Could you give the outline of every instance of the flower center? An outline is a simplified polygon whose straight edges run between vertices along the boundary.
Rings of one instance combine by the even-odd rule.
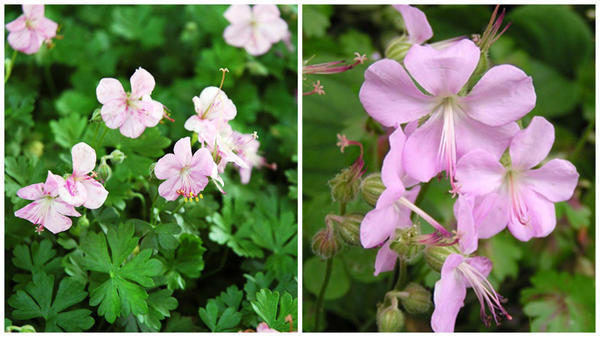
[[[461,110],[457,96],[449,96],[448,97],[444,97],[434,111],[437,111],[437,115],[432,118],[441,118],[443,125],[438,151],[438,159],[442,168],[446,170],[447,177],[449,178],[453,191],[457,190],[454,179],[457,157],[455,134],[455,122]]]
[[[190,171],[190,167],[186,165],[180,169],[180,175],[182,182],[182,187],[176,191],[177,194],[184,197],[185,202],[196,200],[194,201],[199,201],[199,199],[203,199],[202,193],[195,193],[194,188],[195,184],[192,182]]]

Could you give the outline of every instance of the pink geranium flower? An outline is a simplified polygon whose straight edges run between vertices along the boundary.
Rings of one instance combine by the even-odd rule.
[[[200,141],[207,142],[215,138],[218,130],[222,124],[227,122],[235,117],[237,113],[236,108],[232,100],[228,98],[225,92],[217,87],[212,86],[203,89],[199,96],[192,97],[196,114],[188,118],[184,125],[185,129],[198,133]]]
[[[68,204],[59,198],[59,185],[61,181],[60,177],[48,171],[46,182],[29,185],[18,190],[17,195],[21,198],[35,201],[13,213],[16,216],[27,220],[38,226],[36,231],[41,232],[45,227],[54,234],[68,230],[72,224],[72,220],[66,216],[80,216],[81,214],[77,212],[73,206]]]
[[[510,164],[506,167],[502,166],[496,157],[484,151],[479,150],[468,153],[458,163],[456,176],[460,193],[477,198],[477,204],[474,215],[479,226],[479,238],[491,237],[507,226],[511,233],[519,240],[526,241],[533,237],[544,237],[553,231],[556,224],[554,203],[567,200],[572,197],[579,176],[575,167],[569,161],[554,158],[538,169],[534,169],[549,153],[554,141],[554,127],[545,118],[535,116],[527,128],[518,132],[513,139],[509,148]]]
[[[233,130],[234,137],[236,140],[239,157],[246,163],[247,167],[243,167],[236,165],[239,171],[241,182],[245,184],[249,183],[251,175],[252,169],[267,166],[273,169],[276,169],[276,165],[267,163],[264,157],[263,157],[258,154],[258,150],[260,146],[260,143],[257,139],[256,134],[243,134]]]
[[[20,51],[26,54],[32,54],[37,52],[45,41],[49,41],[56,36],[58,25],[54,22],[44,16],[44,5],[22,5],[23,10],[23,14],[15,20],[6,25],[6,30],[10,32],[8,36],[8,42],[13,49]]]
[[[271,45],[284,39],[288,33],[288,27],[286,22],[280,18],[280,13],[276,5],[254,5],[251,9],[249,5],[233,5],[228,8],[224,14],[225,18],[231,23],[224,31],[224,38],[227,43],[233,46],[245,48],[248,53],[252,55],[261,55],[265,53],[270,49]]]
[[[400,12],[403,18],[407,34],[408,42],[412,44],[421,44],[430,39],[433,35],[432,29],[424,13],[417,8],[407,5],[393,5],[394,8]]]
[[[464,300],[466,296],[466,289],[471,286],[481,305],[481,317],[485,324],[488,326],[492,318],[498,325],[500,316],[505,316],[509,319],[513,319],[502,306],[502,298],[495,290],[487,278],[492,268],[492,264],[490,260],[484,257],[475,257],[467,258],[459,254],[450,254],[446,259],[442,267],[440,280],[436,282],[434,290],[434,302],[435,308],[431,318],[431,326],[434,332],[453,332],[457,315],[459,311],[464,305]],[[486,314],[486,307],[490,310],[491,317]]]
[[[141,67],[134,72],[130,79],[132,92],[126,92],[121,84],[117,79],[111,78],[103,78],[97,86],[96,93],[98,101],[102,104],[101,115],[107,127],[112,129],[119,128],[121,133],[125,136],[131,138],[137,138],[142,134],[146,127],[155,127],[164,115],[164,108],[162,104],[151,99],[150,96],[155,86],[155,81],[152,75]]]
[[[69,204],[77,207],[82,205],[87,208],[92,209],[97,209],[102,205],[108,196],[108,192],[101,183],[95,180],[92,176],[88,175],[94,169],[96,161],[96,154],[94,149],[85,143],[81,142],[73,146],[71,151],[72,157],[73,172],[66,180],[59,176],[60,182],[58,187],[58,191],[62,199]]]
[[[162,180],[167,180],[160,184],[158,191],[160,195],[168,201],[176,200],[180,196],[186,198],[192,198],[201,197],[201,193],[208,183],[209,177],[215,180],[222,182],[218,176],[217,167],[211,155],[210,151],[206,148],[199,149],[192,155],[190,137],[185,137],[176,142],[173,154],[169,153],[164,156],[159,160],[154,169],[156,177]]]
[[[465,39],[439,50],[429,46],[413,45],[404,59],[404,66],[390,59],[381,60],[368,67],[359,97],[369,115],[385,126],[395,127],[399,124],[418,120],[426,116],[430,118],[407,138],[403,158],[404,168],[409,176],[424,182],[428,181],[444,169],[453,184],[456,161],[470,150],[483,149],[498,159],[508,145],[512,136],[519,130],[514,121],[522,117],[535,106],[536,97],[531,79],[521,70],[511,65],[499,65],[488,70],[470,92],[465,96],[459,93],[474,71],[480,56],[480,49],[472,42]],[[412,78],[429,93],[423,93],[413,82]]]

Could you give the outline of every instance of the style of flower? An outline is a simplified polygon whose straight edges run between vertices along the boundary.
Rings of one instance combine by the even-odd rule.
[[[174,147],[174,153],[169,153],[159,159],[154,169],[155,176],[162,180],[166,180],[159,185],[158,191],[161,196],[167,200],[171,201],[176,200],[179,196],[183,196],[185,200],[192,199],[203,198],[201,193],[209,182],[209,178],[220,181],[220,177],[218,177],[217,166],[213,160],[210,151],[206,148],[200,148],[192,155],[191,145],[189,136],[177,141]]]
[[[403,18],[409,44],[421,44],[430,39],[433,35],[432,29],[424,13],[417,8],[407,5],[393,5],[394,8],[400,12]]]
[[[377,61],[367,69],[359,97],[368,114],[385,126],[395,127],[400,124],[419,120],[426,116],[430,117],[407,138],[402,160],[406,174],[424,183],[440,172],[445,170],[453,185],[456,163],[465,153],[481,148],[498,159],[509,144],[511,138],[519,129],[515,121],[535,107],[536,98],[531,79],[521,70],[511,65],[499,65],[489,69],[465,97],[461,91],[476,68],[480,57],[480,49],[472,42],[465,39],[439,50],[429,46],[413,45],[405,57],[403,65],[389,59]],[[413,82],[413,78],[428,94],[423,93]]]
[[[245,48],[248,53],[256,56],[264,54],[270,49],[272,44],[276,43],[286,38],[288,31],[288,25],[280,16],[280,12],[276,5],[254,5],[251,9],[249,5],[232,5],[225,11],[224,16],[231,23],[225,30],[223,35],[226,42],[232,46]]]
[[[555,229],[556,221],[554,203],[571,199],[579,177],[574,165],[564,159],[552,159],[538,169],[532,169],[548,156],[554,141],[554,126],[544,118],[535,116],[526,129],[519,131],[512,140],[509,150],[510,163],[505,168],[495,156],[480,150],[470,152],[461,158],[457,166],[456,177],[460,193],[477,198],[475,215],[479,224],[479,238],[489,238],[508,226],[510,232],[520,241],[527,241],[533,237],[545,237]]]
[[[16,211],[13,215],[27,220],[38,226],[36,231],[41,232],[45,228],[54,234],[68,230],[72,224],[72,220],[66,216],[80,216],[81,214],[77,212],[73,206],[68,204],[59,198],[58,190],[61,178],[58,176],[49,171],[45,183],[39,183],[30,185],[22,188],[17,191],[17,195],[21,198],[35,201]]]
[[[72,157],[73,172],[66,180],[61,177],[58,178],[60,181],[58,188],[58,192],[62,200],[69,204],[77,207],[82,205],[87,208],[92,209],[97,209],[102,205],[108,196],[108,192],[101,183],[95,180],[92,176],[88,175],[94,169],[96,161],[96,154],[94,149],[85,143],[81,142],[72,147],[71,153]]]
[[[502,306],[502,298],[495,290],[487,278],[492,268],[492,264],[490,260],[484,257],[472,257],[468,258],[456,253],[447,256],[441,270],[441,279],[436,282],[434,290],[434,302],[435,308],[431,318],[431,326],[434,332],[453,332],[458,311],[463,307],[467,287],[472,288],[481,305],[481,317],[487,327],[493,318],[497,325],[501,316],[513,319]],[[486,311],[486,306],[489,310],[490,316]]]
[[[237,112],[236,108],[232,100],[227,97],[226,93],[217,87],[212,86],[203,89],[199,96],[192,97],[196,114],[188,118],[184,125],[186,130],[197,132],[200,140],[205,143],[216,136],[217,132],[221,125],[232,119],[236,116]]]
[[[49,42],[52,38],[56,36],[56,32],[58,27],[57,23],[45,17],[44,16],[44,5],[22,5],[23,15],[19,16],[16,20],[6,24],[6,29],[9,33],[7,40],[11,47],[26,54],[32,54],[37,52],[44,42]]]
[[[101,115],[108,128],[114,129],[118,128],[123,135],[130,138],[137,138],[143,133],[146,127],[153,127],[157,125],[164,115],[164,108],[162,104],[150,98],[150,96],[155,86],[155,81],[152,75],[140,66],[130,78],[131,88],[132,92],[125,92],[123,86],[117,79],[111,78],[103,78],[98,85],[96,89],[97,100],[102,104]]]

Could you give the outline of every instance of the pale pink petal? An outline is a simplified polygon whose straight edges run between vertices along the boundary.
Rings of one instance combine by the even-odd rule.
[[[81,176],[86,174],[90,172],[94,169],[96,161],[96,154],[94,149],[90,146],[84,142],[80,142],[72,147],[71,153],[72,155],[73,173],[77,176]]]
[[[167,179],[174,176],[178,175],[182,167],[181,163],[177,159],[174,154],[170,153],[160,158],[155,166],[154,171],[155,174],[158,179]]]
[[[478,244],[478,233],[477,233],[475,221],[473,213],[473,199],[465,196],[460,196],[454,205],[454,213],[457,223],[457,235],[459,239],[459,246],[461,251],[465,254],[470,254],[477,250]]]
[[[249,5],[232,5],[225,11],[224,16],[230,23],[243,22],[249,22],[252,18],[252,11]]]
[[[225,28],[223,35],[226,42],[228,44],[235,47],[244,47],[252,37],[253,28],[250,24],[246,23],[237,23],[229,26]]]
[[[190,174],[190,179],[192,187],[192,192],[193,190],[195,194],[197,194],[204,190],[209,181],[208,176],[201,172],[197,171],[191,171]]]
[[[407,33],[408,33],[409,41],[413,44],[421,44],[429,39],[433,36],[433,32],[431,26],[430,26],[424,13],[420,10],[414,7],[407,5],[394,5],[393,7],[400,12],[403,18]]]
[[[499,159],[510,143],[513,136],[520,130],[517,123],[511,123],[501,126],[492,127],[465,116],[462,117],[456,118],[454,128],[456,144],[457,158],[461,157],[465,154],[476,149],[480,149],[490,153],[496,158]]]
[[[481,197],[477,197],[475,201],[474,216],[479,238],[486,239],[491,237],[503,230],[507,226],[509,219],[509,203],[510,201],[507,196],[496,192],[493,192]]]
[[[383,207],[374,209],[368,212],[363,219],[360,226],[360,240],[363,247],[368,248],[376,247],[388,238],[394,231],[399,218],[397,213],[395,212],[393,204],[392,206]]]
[[[130,80],[132,92],[131,93],[131,97],[135,99],[139,99],[146,95],[150,95],[153,90],[155,86],[155,81],[153,77],[149,72],[144,69],[140,67],[134,73],[131,77]]]
[[[96,89],[97,98],[100,103],[105,104],[113,100],[120,100],[124,105],[127,98],[122,85],[117,79],[111,78],[104,78],[100,80],[100,81]]]
[[[87,198],[87,191],[84,185],[80,182],[73,179],[73,176],[71,176],[65,180],[63,185],[59,186],[58,192],[61,199],[67,203],[76,207],[82,206]]]
[[[434,290],[434,302],[435,308],[431,317],[431,327],[434,332],[453,332],[457,316],[459,311],[464,305],[464,300],[466,296],[466,284],[461,274],[455,269],[459,264],[463,262],[463,257],[458,254],[450,254],[444,263],[441,272],[441,279],[436,282]]]
[[[65,216],[60,214],[52,205],[43,220],[42,225],[48,230],[54,234],[56,234],[67,230],[71,227],[72,223],[71,219]]]
[[[268,21],[261,22],[258,29],[263,36],[272,43],[275,43],[280,41],[286,37],[288,31],[288,27],[286,22],[282,19],[278,17],[279,18],[272,19]]]
[[[37,52],[38,52],[44,41],[43,37],[38,34],[34,31],[31,32],[31,37],[29,43],[29,44],[22,52],[29,55],[33,54]]]
[[[553,159],[537,170],[531,170],[523,173],[526,184],[532,189],[552,202],[559,202],[569,200],[572,196],[575,188],[576,188],[579,175],[574,165],[568,161],[560,159]]]
[[[184,137],[177,141],[174,147],[174,154],[180,163],[182,167],[189,165],[192,159],[191,145],[189,137]]]
[[[257,328],[257,332],[274,333],[278,333],[279,331],[270,328],[267,323],[263,322],[262,322],[258,324]]]
[[[390,271],[394,269],[396,262],[398,258],[398,254],[390,249],[391,240],[388,240],[378,251],[376,257],[375,264],[375,268],[374,275],[376,276],[382,272]]]
[[[257,56],[261,55],[267,52],[270,48],[272,44],[267,37],[262,34],[257,30],[253,30],[250,38],[244,46],[246,50],[250,55]]]
[[[182,181],[178,176],[174,176],[169,178],[159,185],[158,191],[161,196],[167,200],[172,201],[177,199],[180,195],[176,191],[182,188]]]
[[[465,262],[473,267],[480,272],[483,276],[487,277],[491,271],[493,266],[492,262],[487,258],[485,257],[479,256],[475,256],[470,258],[465,258]]]
[[[44,183],[36,183],[38,184],[33,184],[22,188],[18,190],[16,194],[21,198],[23,199],[30,200],[36,200],[42,198],[44,195]]]
[[[417,129],[419,125],[419,121],[418,120],[414,120],[414,121],[407,123],[404,128],[404,132],[406,136],[407,137],[408,137]]]
[[[438,115],[432,117],[407,138],[403,154],[403,163],[405,172],[413,178],[423,182],[427,182],[443,169],[439,159],[438,152],[443,126],[443,119]]]
[[[215,164],[212,156],[210,152],[207,148],[201,148],[196,151],[192,157],[190,164],[191,172],[197,172],[205,176],[210,176],[210,175],[214,169]]]
[[[29,221],[35,224],[40,224],[42,221],[40,208],[42,202],[46,202],[43,200],[39,200],[33,202],[22,208],[14,212],[15,216]]]
[[[403,173],[402,160],[402,155],[406,138],[403,132],[402,128],[397,128],[389,137],[390,149],[384,158],[382,166],[381,175],[383,183],[387,187],[395,186],[397,188],[404,188],[402,180]]]
[[[249,166],[248,165],[245,160],[230,150],[226,150],[224,151],[220,151],[223,158],[224,159],[228,162],[232,162],[237,165],[243,168],[247,168]]]
[[[44,17],[44,5],[33,5],[24,4],[22,7],[24,13],[27,18],[32,19],[36,19]]]
[[[42,35],[44,39],[50,39],[55,37],[58,26],[58,24],[53,21],[49,19],[44,17],[39,19],[36,24],[36,30]]]
[[[62,176],[56,175],[54,174],[49,171],[48,172],[47,178],[44,185],[44,192],[52,197],[57,197],[59,194],[59,188],[66,183]]]
[[[484,75],[477,83],[465,99],[467,103],[466,109],[469,116],[485,124],[492,126],[500,126],[518,120],[529,112],[535,107],[536,101],[536,96],[531,77],[528,76],[520,69],[511,65],[500,65],[494,67],[487,71]]]
[[[24,52],[28,49],[32,41],[33,40],[37,41],[35,37],[36,34],[31,31],[27,29],[11,32],[8,36],[8,42],[12,48],[19,51]]]
[[[78,217],[82,215],[78,212],[77,212],[74,206],[68,204],[60,199],[55,199],[54,202],[53,206],[56,210],[58,212],[63,215],[70,216],[74,216]]]
[[[202,118],[210,120],[218,119],[229,120],[233,119],[236,116],[237,112],[236,108],[232,101],[227,96],[225,92],[217,87],[212,86],[203,89],[199,97],[195,97],[193,98],[195,110]]]
[[[458,184],[460,193],[463,194],[478,196],[487,194],[498,189],[504,180],[505,168],[499,163],[497,158],[488,152],[481,150],[474,150],[461,157],[457,164],[456,169],[455,178]]]
[[[127,106],[125,100],[113,99],[102,105],[101,112],[101,116],[107,127],[111,129],[115,129],[121,126],[124,122],[127,117]]]
[[[131,138],[136,138],[140,136],[144,131],[146,127],[141,117],[138,113],[128,113],[124,121],[121,125],[119,129],[122,135]]]
[[[21,15],[16,19],[9,23],[5,26],[7,31],[11,32],[20,31],[26,29],[26,19],[24,15]]]
[[[547,156],[551,149],[554,142],[554,126],[543,117],[534,116],[529,125],[526,129],[522,130],[515,135],[510,146],[510,154],[512,163],[512,167],[518,170],[524,170],[529,169],[540,163]]]
[[[105,201],[108,195],[108,191],[104,187],[104,186],[97,181],[90,177],[82,181],[82,183],[86,190],[87,197],[83,206],[89,209],[96,209],[100,207]]]
[[[184,124],[185,129],[190,131],[199,132],[203,120],[198,117],[197,115],[192,115],[194,116],[189,117]]]
[[[153,127],[157,125],[162,118],[164,113],[164,109],[162,104],[149,98],[149,96],[144,96],[148,98],[138,103],[138,108],[137,113],[138,113],[143,124],[147,127]]]
[[[412,80],[401,65],[396,61],[388,59],[384,59],[374,63],[368,67],[365,73],[365,80],[358,95],[363,106],[369,115],[382,124],[386,126],[395,127],[402,123],[413,121],[432,112],[435,105],[432,98],[422,93],[415,85]]]
[[[253,6],[252,11],[253,15],[256,20],[260,22],[265,21],[272,20],[280,17],[280,12],[276,5],[270,4],[266,4],[262,5],[258,4]]]
[[[475,69],[480,57],[480,50],[472,41],[464,39],[444,49],[438,50],[430,46],[413,45],[409,50],[404,60],[404,64],[407,70],[420,85],[431,94],[435,96],[450,96],[458,93],[465,84]]]
[[[240,177],[240,180],[242,184],[248,184],[251,178],[252,167],[245,168],[239,167],[238,169]]]
[[[519,194],[526,206],[527,212],[528,222],[525,224],[520,223],[517,219],[512,218],[508,225],[508,228],[515,238],[522,241],[527,241],[534,237],[538,238],[546,236],[552,232],[556,225],[556,217],[554,204],[538,194],[525,188],[521,188]]]

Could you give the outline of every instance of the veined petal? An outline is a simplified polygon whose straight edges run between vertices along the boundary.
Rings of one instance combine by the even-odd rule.
[[[500,65],[494,67],[487,71],[474,87],[465,99],[467,106],[466,110],[469,116],[485,124],[492,126],[500,126],[518,120],[533,109],[536,103],[536,96],[531,77],[527,76],[521,69],[511,65]]]
[[[58,191],[61,199],[71,205],[76,207],[80,206],[84,203],[87,198],[87,191],[81,182],[77,181],[71,176],[60,186]]]
[[[554,142],[554,126],[543,117],[535,116],[531,121],[528,127],[520,131],[514,136],[509,149],[513,168],[523,171],[532,168],[546,158],[551,149]]]
[[[523,201],[527,208],[527,213],[528,221],[524,224],[518,221],[515,217],[511,217],[508,227],[510,231],[518,240],[527,241],[534,237],[538,238],[546,236],[552,232],[556,225],[556,219],[554,203],[549,201],[535,192],[525,188],[521,188],[519,192],[519,196]]]
[[[493,127],[480,122],[464,114],[462,110],[457,110],[459,111],[456,115],[454,129],[455,127],[457,159],[461,157],[472,150],[479,149],[486,151],[499,159],[508,147],[513,137],[520,129],[516,122],[510,123],[505,125]]]
[[[35,31],[31,31],[30,40],[29,39],[29,44],[22,52],[29,55],[33,54],[37,52],[38,52],[44,41],[43,37]]]
[[[407,33],[408,33],[409,41],[413,44],[421,44],[430,39],[433,35],[432,29],[424,13],[417,8],[407,5],[393,5],[394,8],[400,12],[403,18]]]
[[[264,35],[257,29],[253,29],[249,39],[244,46],[244,47],[249,54],[256,56],[264,54],[269,50],[272,44],[268,38]]]
[[[402,181],[403,172],[402,159],[402,154],[406,138],[403,132],[402,128],[398,127],[389,137],[390,149],[383,161],[381,175],[383,183],[387,188],[392,186],[405,188]]]
[[[438,154],[438,150],[440,145],[443,126],[443,119],[438,115],[434,115],[408,137],[405,144],[402,160],[405,172],[413,178],[422,182],[426,182],[443,170]]]
[[[395,127],[400,124],[416,120],[432,112],[435,104],[432,98],[422,93],[415,85],[410,77],[399,63],[393,60],[387,59],[383,59],[372,64],[365,72],[365,80],[360,90],[359,97],[362,104],[369,115],[382,124],[386,126]]]
[[[24,30],[26,27],[26,19],[24,15],[21,15],[16,19],[7,24],[6,25],[5,27],[7,31],[12,32]]]
[[[103,120],[108,128],[114,129],[120,127],[124,122],[127,117],[126,105],[125,100],[115,99],[104,103],[101,109],[101,115]]]
[[[72,223],[71,219],[59,213],[53,205],[48,211],[42,222],[42,226],[54,234],[56,234],[67,230],[71,227]]]
[[[188,137],[184,137],[177,141],[174,147],[174,154],[177,159],[182,167],[190,164],[192,157],[190,138]]]
[[[89,209],[96,209],[100,207],[105,201],[109,193],[104,187],[104,186],[92,178],[90,177],[82,181],[82,183],[86,190],[87,197],[83,205],[85,207]]]
[[[73,206],[63,201],[59,198],[60,199],[55,199],[54,202],[53,206],[56,210],[58,212],[63,215],[68,216],[74,216],[78,217],[82,215],[78,212],[76,210]]]
[[[146,95],[150,95],[153,90],[155,86],[155,81],[152,75],[147,71],[143,68],[139,67],[130,78],[131,88],[132,89],[131,96],[132,98],[137,99],[141,98]]]
[[[223,35],[225,41],[228,44],[235,47],[244,47],[246,44],[252,37],[253,28],[247,23],[235,23],[237,24],[232,24],[225,28]]]
[[[144,122],[139,114],[130,110],[131,111],[126,111],[126,117],[124,121],[119,128],[121,134],[129,138],[136,138],[140,136],[145,131],[146,126]]]
[[[14,49],[23,52],[28,49],[33,39],[35,39],[35,33],[27,29],[16,31],[9,33],[7,40],[10,46]]]
[[[480,54],[479,48],[471,41],[466,38],[441,50],[438,50],[430,46],[413,45],[409,50],[404,60],[404,64],[407,70],[420,85],[431,94],[435,96],[450,96],[458,93],[465,84],[475,69],[479,60]]]
[[[469,258],[465,258],[465,262],[473,267],[483,275],[483,276],[488,277],[488,276],[492,269],[492,263],[488,258],[480,256],[476,256]]]
[[[530,188],[546,198],[550,201],[555,202],[559,202],[569,200],[572,196],[575,188],[576,188],[579,175],[574,165],[568,161],[561,159],[552,159],[539,169],[523,172],[523,177],[526,183]]]
[[[192,172],[197,172],[205,176],[210,176],[214,169],[215,164],[210,151],[206,148],[201,148],[196,151],[192,157],[190,164],[190,168]]]
[[[36,30],[42,35],[44,39],[50,39],[55,37],[58,26],[58,24],[51,20],[47,18],[43,17],[38,20],[36,24]]]
[[[33,202],[18,210],[14,212],[15,216],[29,221],[35,224],[40,224],[42,220],[42,215],[40,210],[40,206],[43,201],[39,200]]]
[[[288,26],[286,22],[281,18],[277,17],[263,22],[259,25],[258,29],[263,36],[272,43],[275,43],[280,41],[286,37],[288,30]]]
[[[118,100],[123,102],[124,104],[127,97],[123,87],[121,83],[117,79],[111,78],[104,78],[100,80],[100,81],[96,89],[96,93],[98,101],[102,104],[105,104],[112,100]]]
[[[44,195],[44,183],[39,183],[30,185],[27,186],[19,189],[16,194],[21,198],[23,199],[30,200],[36,200],[42,198]]]
[[[496,157],[483,150],[475,150],[464,155],[458,162],[455,177],[459,185],[460,193],[476,196],[484,195],[490,193],[499,189],[503,181],[505,173],[505,169],[498,161]]]
[[[390,245],[391,241],[389,239],[378,251],[376,257],[375,264],[375,268],[374,275],[376,276],[382,272],[390,271],[394,269],[396,262],[398,258],[398,254],[390,249]]]
[[[182,181],[178,176],[174,176],[169,178],[165,181],[159,185],[158,191],[161,196],[167,200],[170,201],[176,200],[180,195],[176,192],[182,188]]]
[[[144,125],[147,127],[153,127],[157,125],[162,118],[164,113],[164,109],[162,104],[149,98],[149,96],[144,96],[148,99],[143,100],[140,103],[138,112]]]
[[[154,172],[157,178],[163,180],[178,175],[182,167],[181,163],[177,159],[174,154],[169,153],[164,156],[158,160],[157,164],[155,165]]]
[[[94,149],[90,146],[84,142],[80,142],[72,147],[71,153],[72,155],[73,173],[77,176],[81,176],[86,174],[90,172],[94,169],[96,161],[96,154]]]
[[[436,282],[434,292],[434,302],[435,308],[431,318],[431,326],[434,332],[453,332],[457,316],[459,311],[464,305],[464,300],[466,296],[466,286],[465,281],[461,274],[455,269],[459,264],[463,262],[462,256],[458,254],[450,254],[445,261],[441,271],[441,279]]]
[[[225,11],[224,16],[230,23],[243,22],[249,22],[252,18],[252,11],[249,5],[232,5]]]
[[[493,192],[484,196],[475,198],[474,216],[479,238],[484,239],[490,238],[506,228],[509,221],[509,205],[510,201],[506,195],[499,192]]]
[[[26,4],[22,5],[23,12],[27,18],[32,19],[37,19],[43,17],[44,17],[44,5],[31,5]]]

